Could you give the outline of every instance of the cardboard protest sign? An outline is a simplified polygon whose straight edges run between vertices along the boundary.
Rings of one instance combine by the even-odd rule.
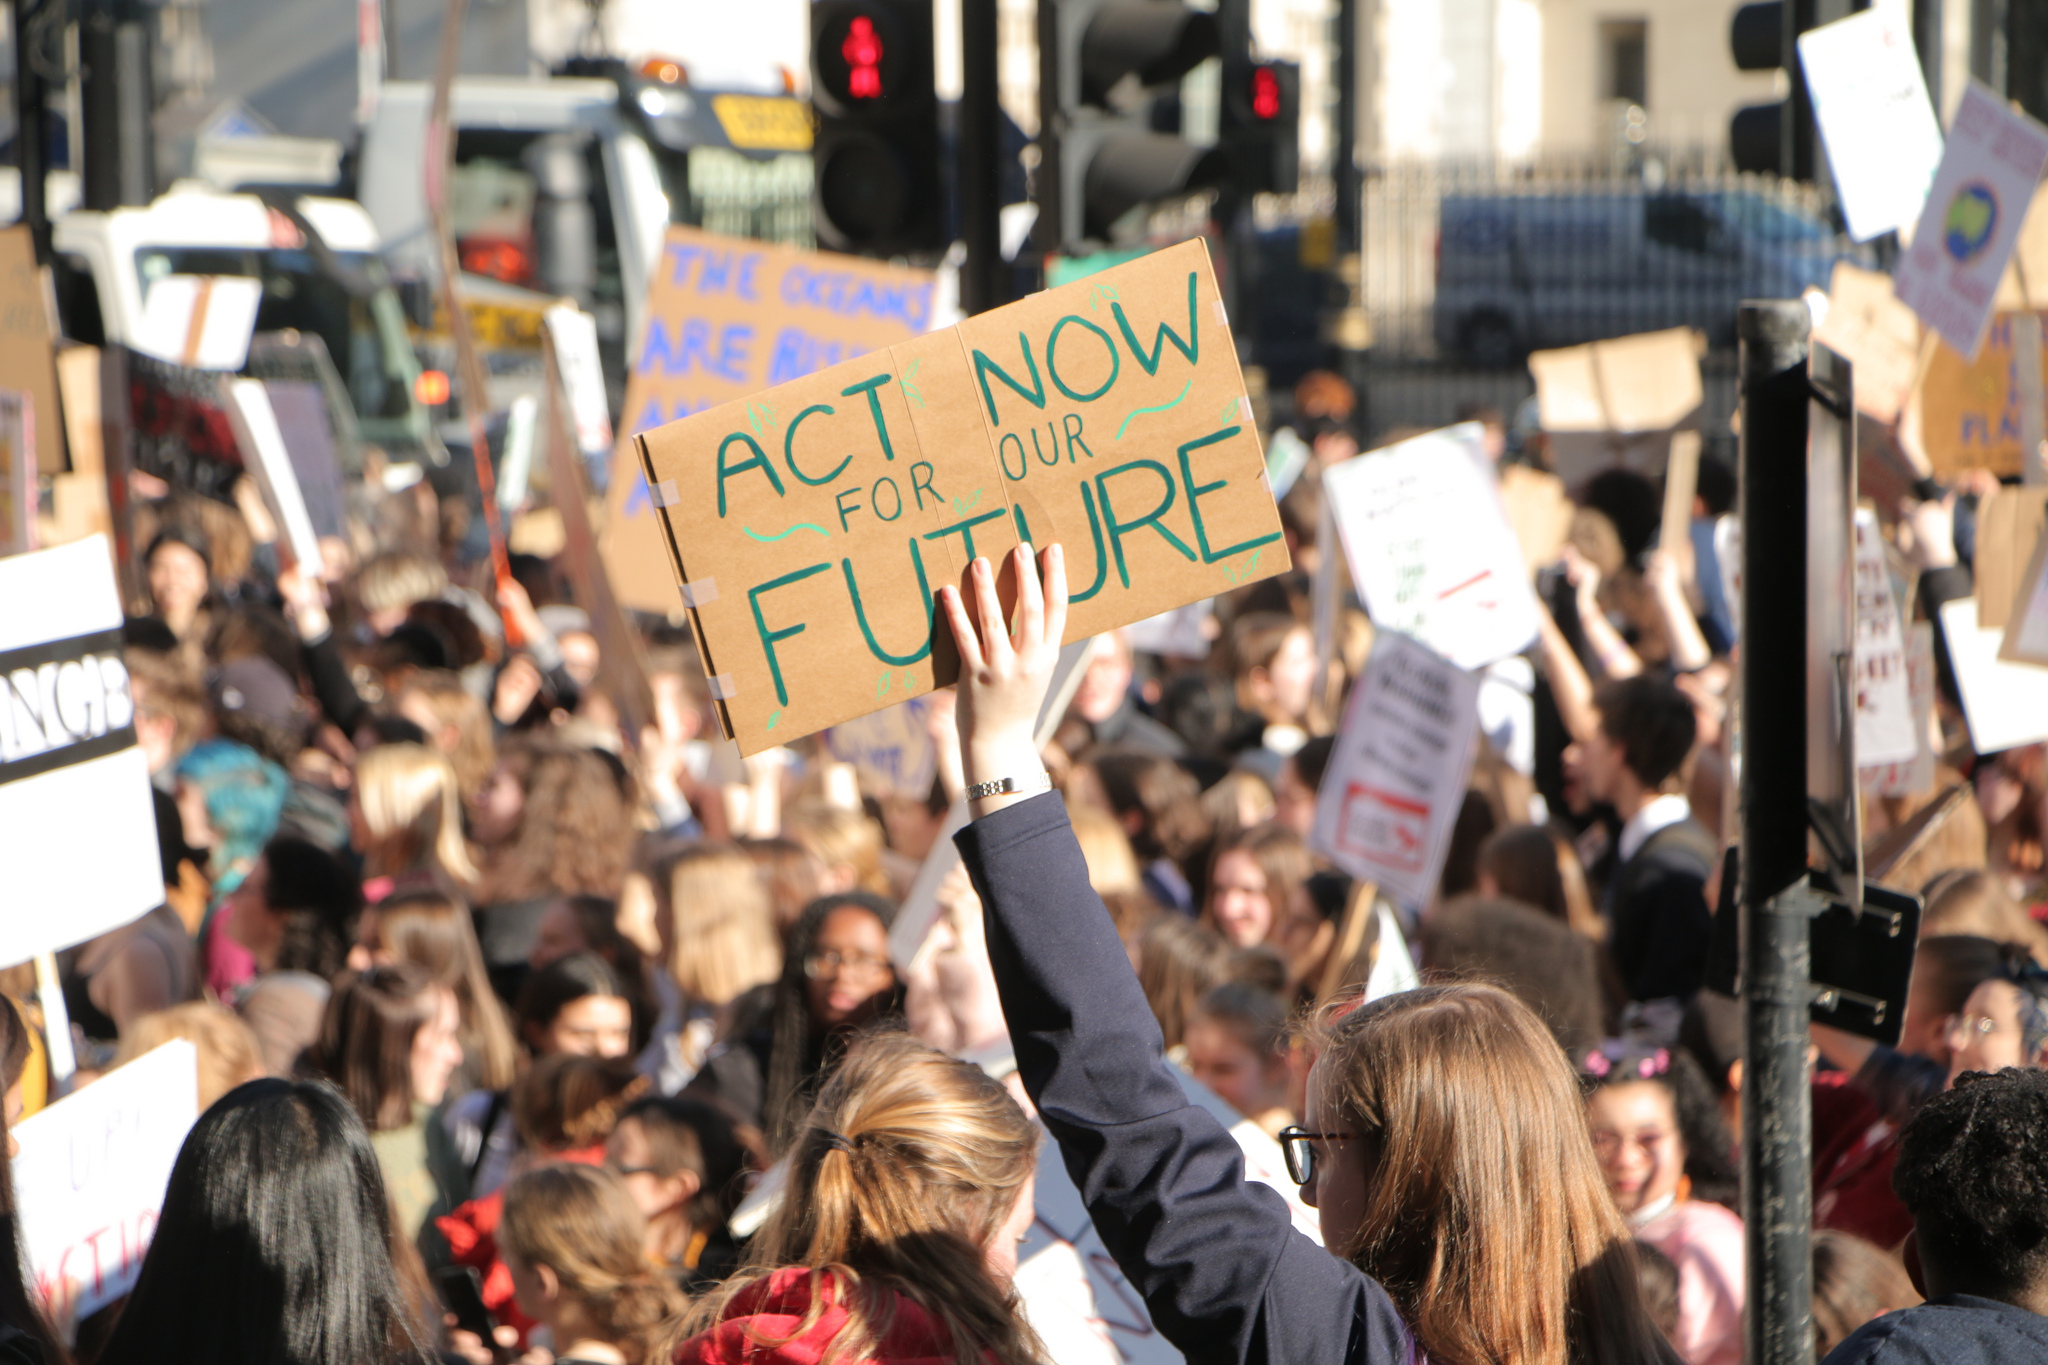
[[[21,1148],[12,1165],[20,1230],[35,1288],[56,1319],[71,1320],[91,1313],[132,1290],[156,1226],[171,1171],[184,1139],[197,1118],[197,1058],[193,1043],[179,1038],[157,1048],[21,1122],[12,1132]]]
[[[1802,33],[1796,46],[1850,234],[1861,243],[1917,220],[1943,153],[1943,141],[1912,38],[1909,16],[1901,9],[1875,8]]]
[[[1915,739],[1915,752],[1910,760],[1861,766],[1860,783],[1866,793],[1883,796],[1911,796],[1931,789],[1935,783],[1937,757],[1933,742],[1933,712],[1936,684],[1932,622],[1920,621],[1908,625],[1905,654],[1907,687]]]
[[[1528,365],[1535,382],[1542,425],[1546,431],[1645,432],[1674,428],[1694,413],[1704,401],[1699,359],[1705,345],[1702,336],[1688,328],[1677,328],[1530,354]]]
[[[22,223],[0,228],[0,387],[29,394],[39,419],[36,433],[37,469],[42,474],[56,475],[65,469],[63,435],[59,419],[59,389],[54,360],[55,335],[44,274],[36,263],[30,229]]]
[[[130,921],[164,901],[148,765],[136,743],[133,703],[122,655],[122,617],[105,540],[91,537],[59,548],[0,559],[0,708],[0,849],[5,851],[7,913],[0,914],[0,961],[14,963],[85,940]]]
[[[1853,567],[1855,634],[1853,667],[1856,753],[1859,766],[1910,761],[1918,751],[1907,673],[1905,641],[1885,555],[1884,541],[1874,512],[1860,509],[1855,513]]]
[[[291,379],[264,379],[264,386],[310,522],[316,536],[346,537],[346,502],[339,462],[339,451],[322,389],[315,381]]]
[[[1973,564],[1978,626],[1985,629],[2003,630],[2024,582],[2026,567],[2048,521],[2048,488],[2001,487],[1979,501],[1977,516],[1976,551]]]
[[[1940,611],[1943,638],[1957,683],[1973,747],[1979,754],[1988,754],[2048,739],[2048,669],[1999,659],[2005,632],[1978,626],[1975,600],[1965,597],[1944,603]]]
[[[937,769],[937,755],[928,724],[929,703],[920,697],[832,727],[825,732],[826,746],[835,760],[852,765],[859,776],[862,790],[878,795],[897,795],[921,798],[929,794]]]
[[[671,226],[650,288],[643,332],[637,340],[607,498],[602,553],[623,606],[666,615],[679,609],[671,562],[631,438],[637,434],[925,333],[934,314],[935,276],[860,258],[805,251]],[[576,400],[579,446],[590,424],[581,400]],[[580,362],[564,358],[564,375],[573,386]]]
[[[2011,108],[1981,83],[1972,81],[1955,113],[1943,157],[1920,216],[1911,247],[1900,259],[1895,274],[1896,294],[1968,361],[1976,358],[1999,286],[2048,157],[2048,129]]]
[[[1375,882],[1389,896],[1411,905],[1424,904],[1432,897],[1470,772],[1478,717],[1478,679],[1413,640],[1385,630],[1378,635],[1365,671],[1354,689],[1317,798],[1310,846],[1359,880]]]
[[[1192,241],[635,437],[725,729],[750,754],[950,683],[958,664],[935,624],[934,593],[981,555],[994,559],[1022,540],[1066,546],[1071,602],[1065,639],[1074,641],[1285,570],[1289,562],[1230,335],[1204,245]]]
[[[1998,312],[2048,309],[2048,212],[2035,212],[2048,198],[2048,183],[2035,189],[2033,204],[2028,208],[2008,267],[2001,280],[1994,306]]]
[[[2022,574],[2006,619],[2004,636],[1999,654],[2000,660],[2048,666],[2048,583],[2048,535],[2039,535],[2036,539],[2031,555]],[[1983,621],[1980,608],[1980,624],[1987,624]]]
[[[263,380],[231,379],[223,383],[223,397],[244,461],[283,536],[282,548],[290,561],[315,579],[323,575],[322,552]]]
[[[1538,611],[1522,549],[1474,456],[1481,436],[1479,424],[1467,423],[1411,439],[1339,464],[1325,474],[1325,488],[1354,582],[1376,627],[1413,636],[1461,668],[1477,668],[1524,649],[1538,632]]]
[[[1885,424],[1896,420],[1917,375],[1920,331],[1917,315],[1895,297],[1891,276],[1838,261],[1833,269],[1825,312],[1813,332],[1813,340],[1838,352],[1854,364],[1854,398],[1858,410]]]
[[[1026,1317],[1045,1345],[1045,1358],[1066,1365],[1178,1365],[1183,1358],[1153,1324],[1142,1298],[1108,1253],[1053,1143],[1041,1147],[1035,1196],[1035,1218],[1019,1249],[1015,1284]],[[1301,1202],[1299,1189],[1287,1175],[1278,1143],[1252,1121],[1239,1115],[1211,1091],[1176,1067],[1175,1072],[1190,1103],[1207,1110],[1226,1127],[1244,1152],[1246,1178],[1268,1186],[1286,1202],[1296,1230],[1320,1245],[1318,1215]]]
[[[1524,465],[1508,465],[1500,469],[1498,487],[1501,505],[1532,573],[1556,562],[1569,536],[1576,509],[1567,492],[1562,478]]]
[[[31,397],[19,391],[0,389],[0,556],[22,553],[34,548],[36,525],[34,409]]]
[[[2020,475],[2024,466],[2021,397],[2024,387],[2019,380],[2012,314],[2000,314],[1992,321],[1976,360],[1967,361],[1946,343],[1936,346],[1906,414],[1918,425],[1917,440],[1936,477],[1947,477],[1977,467],[2002,475]],[[1856,388],[1862,390],[1860,370]]]

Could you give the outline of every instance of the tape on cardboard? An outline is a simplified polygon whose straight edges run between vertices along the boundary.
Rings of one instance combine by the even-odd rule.
[[[732,673],[722,673],[708,678],[710,694],[714,700],[726,700],[736,695],[737,688]]]
[[[1248,426],[1253,422],[1253,410],[1248,396],[1240,395],[1238,401],[1239,420]]]
[[[684,605],[689,608],[700,608],[718,600],[719,594],[714,576],[681,584],[680,591]]]
[[[674,480],[664,480],[659,483],[651,484],[649,488],[650,502],[658,509],[678,504],[679,500],[677,485]]]
[[[1226,306],[1221,299],[1215,299],[1213,304],[1216,320],[1219,325],[1227,328],[1229,326]]]

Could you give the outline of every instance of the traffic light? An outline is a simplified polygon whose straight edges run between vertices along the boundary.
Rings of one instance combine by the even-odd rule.
[[[1730,44],[1737,69],[1748,71],[1786,70],[1791,88],[1786,99],[1737,109],[1730,122],[1730,155],[1738,171],[1775,172],[1800,180],[1812,180],[1815,171],[1813,118],[1810,99],[1796,52],[1798,35],[1816,26],[1816,0],[1772,0],[1740,6],[1731,20]]]
[[[814,147],[814,209],[819,240],[839,250],[881,257],[940,250],[945,246],[937,100],[934,91],[932,0],[820,0],[812,6],[812,88],[818,126]]]
[[[1219,141],[1231,160],[1231,183],[1240,194],[1292,193],[1298,188],[1299,168],[1300,69],[1296,62],[1254,61],[1224,61]]]
[[[1041,163],[1038,171],[1040,214],[1056,226],[1056,249],[1075,250],[1084,242],[1106,240],[1114,222],[1141,205],[1223,184],[1228,174],[1228,159],[1219,149],[1198,147],[1175,135],[1150,128],[1150,91],[1176,81],[1205,59],[1220,54],[1215,16],[1175,0],[1041,0]]]

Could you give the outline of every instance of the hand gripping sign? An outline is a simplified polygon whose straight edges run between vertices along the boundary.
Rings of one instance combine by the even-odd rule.
[[[994,559],[1020,542],[1064,544],[1071,599],[1069,642],[1279,573],[1290,565],[1234,349],[1204,245],[1193,241],[637,436],[638,449],[726,732],[749,754],[949,684],[958,664],[934,632],[934,593],[981,555]]]

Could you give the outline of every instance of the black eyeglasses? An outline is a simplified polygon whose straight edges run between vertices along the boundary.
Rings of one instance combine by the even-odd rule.
[[[1315,1141],[1353,1141],[1356,1135],[1344,1133],[1312,1133],[1298,1126],[1290,1126],[1281,1130],[1277,1136],[1289,1176],[1298,1185],[1306,1185],[1315,1175]]]

